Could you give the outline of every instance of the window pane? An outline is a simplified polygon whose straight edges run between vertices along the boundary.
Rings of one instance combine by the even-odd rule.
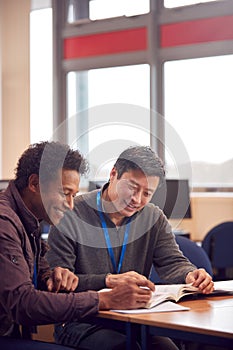
[[[69,143],[74,144],[88,157],[91,164],[92,172],[91,177],[105,178],[109,172],[115,157],[117,157],[122,150],[131,145],[136,144],[150,145],[150,115],[149,108],[150,102],[149,97],[150,95],[149,90],[150,86],[149,81],[150,74],[149,65],[137,65],[135,66],[117,67],[111,68],[91,70],[87,72],[72,72],[68,74],[68,113],[69,117],[68,122]]]
[[[30,135],[31,143],[37,142],[50,139],[52,135],[53,114],[52,111],[52,11],[51,7],[46,9],[36,10],[31,12],[30,17]]]
[[[131,16],[150,12],[149,11],[149,0],[94,0],[90,2],[90,19],[94,20],[120,16]]]
[[[233,74],[233,55],[225,56],[205,58],[174,61],[165,63],[165,116],[168,123],[175,129],[183,143],[188,153],[191,162],[192,170],[192,182],[194,186],[233,186],[232,176],[233,170],[233,140],[232,136],[233,124],[232,86]],[[167,157],[168,168],[171,175],[174,171],[174,166],[168,154]],[[166,134],[166,144],[171,144],[169,152],[172,154],[171,148],[175,146],[168,137],[167,131]]]
[[[181,6],[185,6],[190,5],[202,3],[218,1],[224,1],[222,0],[164,0],[164,6],[168,8],[172,8]]]

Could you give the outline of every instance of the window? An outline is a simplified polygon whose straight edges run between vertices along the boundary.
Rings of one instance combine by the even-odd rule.
[[[150,145],[150,135],[149,88],[150,90],[149,78],[150,72],[149,65],[135,65],[133,66],[118,67],[92,70],[85,72],[69,72],[67,82],[68,90],[68,118],[69,143],[74,144],[88,157],[93,171],[91,175],[94,178],[105,178],[108,174],[113,161],[123,149],[133,144],[139,144]]]
[[[192,170],[192,180],[193,186],[204,187],[228,187],[233,186],[232,178],[233,168],[233,153],[232,155],[233,143],[232,133],[233,127],[233,110],[231,89],[233,77],[233,55],[224,56],[165,62],[165,116],[167,121],[176,131],[178,136],[182,140],[190,159]],[[167,159],[169,172],[170,174],[174,174],[175,169],[171,161]],[[172,152],[171,147],[176,147],[175,142],[173,145],[166,132],[166,143],[171,145],[169,152]]]
[[[168,8],[172,8],[182,6],[192,5],[195,4],[217,1],[224,1],[222,0],[164,0],[164,6]]]
[[[231,89],[233,58],[231,48],[231,38],[221,38],[210,43],[204,42],[180,46],[157,48],[159,57],[158,69],[166,57],[170,60],[164,64],[164,92],[162,91],[161,105],[165,99],[165,135],[166,161],[169,177],[189,178],[192,186],[223,188],[233,186],[230,176],[232,172],[232,143],[231,138],[232,122]],[[105,177],[113,159],[99,160],[103,146],[107,150],[110,143],[118,155],[121,150],[117,140],[121,140],[143,144],[150,144],[150,119],[149,115],[150,97],[150,71],[149,64],[134,65],[135,56],[130,63],[127,58],[127,66],[114,67],[117,55],[112,60],[109,54],[107,63],[111,68],[101,68],[75,72],[75,59],[69,61],[65,67],[67,74],[67,136],[69,144],[76,145],[91,160],[91,164],[98,178]],[[31,115],[32,142],[49,138],[52,133],[52,69],[46,73],[47,66],[52,64],[52,40],[50,36],[52,29],[52,16],[51,9],[32,12],[32,24],[36,22],[36,16],[41,16],[37,23],[39,30],[39,38],[32,33],[32,70]],[[82,27],[67,25],[64,29],[76,34],[75,27],[84,32],[87,21],[87,35],[92,25],[91,21],[102,19],[103,27],[107,32],[110,21],[105,19],[112,17],[138,15],[149,12],[150,0],[98,0],[84,1],[68,0],[69,6],[68,17],[70,22],[80,19],[90,18],[91,22],[84,20]],[[172,8],[197,4],[203,2],[210,2],[205,7],[207,13],[209,8],[215,7],[211,2],[219,2],[223,0],[164,0],[164,7],[170,7],[172,11],[163,11],[164,24],[175,12]],[[116,114],[112,116],[111,108],[114,104],[120,106],[131,106],[131,117],[137,107],[144,116],[143,122],[137,120],[132,127],[131,120],[127,120],[127,113],[124,121]],[[198,54],[210,56],[220,53],[226,56],[186,59],[181,58]],[[190,9],[189,20],[195,19],[196,13]],[[230,3],[225,1],[230,17],[232,12]],[[101,119],[103,114],[110,115],[109,119]],[[88,69],[80,58],[81,64],[82,69]],[[151,52],[149,48],[147,57],[149,62]],[[97,62],[102,67],[102,62],[98,56]],[[182,152],[178,155],[178,143]],[[46,48],[46,39],[51,42]],[[47,24],[46,15],[51,16]],[[33,63],[33,59],[39,59],[38,63]],[[122,148],[127,145],[121,142]],[[124,29],[125,18],[122,22]],[[37,82],[33,86],[33,79]],[[42,20],[42,11],[45,16]],[[158,15],[158,24],[161,19]],[[176,23],[182,23],[182,19]],[[44,30],[47,25],[49,29]]]
[[[75,22],[76,20],[85,19],[97,20],[110,18],[122,16],[134,16],[140,14],[149,13],[149,0],[92,0],[88,1],[78,0],[69,0],[68,15],[68,22],[71,23]]]
[[[90,19],[94,20],[99,19],[114,17],[121,16],[131,16],[150,12],[149,11],[149,0],[95,0],[90,2]]]

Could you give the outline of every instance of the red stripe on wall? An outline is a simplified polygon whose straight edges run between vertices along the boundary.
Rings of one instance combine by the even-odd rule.
[[[160,28],[160,45],[162,48],[182,45],[186,45],[198,43],[218,41],[227,40],[233,40],[233,16],[224,16],[215,18],[203,19],[186,22],[169,24],[163,25]]]
[[[110,54],[115,54],[125,52],[129,52],[143,50],[147,50],[147,28],[145,27],[133,29],[104,33],[68,38],[64,39],[64,59],[71,59]]]

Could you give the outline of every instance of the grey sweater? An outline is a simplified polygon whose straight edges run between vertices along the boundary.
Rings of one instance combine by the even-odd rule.
[[[75,200],[74,210],[69,212],[63,219],[57,228],[53,227],[50,232],[48,241],[50,249],[46,255],[51,267],[60,266],[70,269],[79,276],[79,282],[78,291],[89,290],[97,290],[105,287],[105,280],[106,274],[114,272],[110,257],[107,249],[103,231],[99,214],[97,210],[96,199],[97,191],[94,191],[78,196]],[[148,277],[153,263],[160,277],[168,283],[184,283],[187,273],[197,268],[187,260],[179,249],[167,219],[161,210],[153,204],[149,203],[139,212],[133,215],[131,223],[128,242],[120,273],[131,271],[135,271]],[[125,229],[125,221],[120,227],[116,227],[106,214],[104,214],[115,257],[117,266],[123,241]]]

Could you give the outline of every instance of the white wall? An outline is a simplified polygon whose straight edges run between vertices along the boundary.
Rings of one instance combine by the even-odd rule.
[[[14,170],[18,158],[28,145],[30,141],[30,95],[29,72],[29,28],[30,0],[0,0],[1,25],[0,38],[0,63],[1,61],[0,77],[1,95],[0,106],[2,127],[1,131],[1,144],[0,148],[1,160],[1,178],[12,178],[14,174]]]

